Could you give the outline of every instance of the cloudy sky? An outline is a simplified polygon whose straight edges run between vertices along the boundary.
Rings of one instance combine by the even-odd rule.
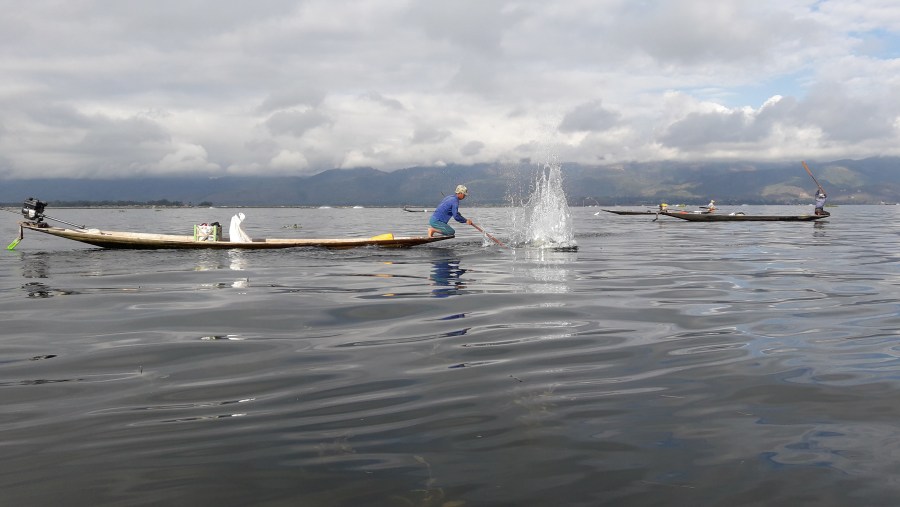
[[[384,170],[423,165],[559,160],[592,164],[663,160],[824,160],[900,154],[900,3],[895,0],[360,0],[56,0],[0,1],[0,178],[172,175],[310,174],[331,168],[373,167]]]

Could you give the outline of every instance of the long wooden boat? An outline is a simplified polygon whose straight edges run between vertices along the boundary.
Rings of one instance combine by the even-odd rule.
[[[65,228],[51,226],[45,222],[24,221],[19,223],[21,240],[24,230],[28,230],[76,241],[103,248],[118,249],[277,249],[307,247],[322,247],[332,249],[342,249],[362,247],[405,248],[451,239],[451,236],[426,237],[395,237],[392,233],[366,238],[344,238],[322,239],[303,238],[291,239],[274,238],[258,239],[248,242],[240,242],[216,240],[199,240],[195,236],[101,230],[97,229]]]
[[[663,214],[667,213],[663,211],[648,209],[650,210],[623,210],[601,209],[603,211],[619,215],[652,215]],[[670,213],[680,213],[703,214],[707,214],[712,212],[706,210],[699,210],[695,211],[667,211]]]
[[[721,222],[744,221],[789,221],[793,222],[802,221],[807,222],[827,218],[831,214],[819,215],[748,215],[740,213],[732,214],[727,214],[715,212],[709,213],[701,213],[669,211],[665,212],[661,212],[660,215],[673,217],[688,221],[703,222]]]
[[[655,215],[657,212],[653,210],[622,210],[602,209],[602,211],[619,215]]]

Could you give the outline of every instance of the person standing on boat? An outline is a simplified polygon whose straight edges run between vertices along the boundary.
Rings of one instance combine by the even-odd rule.
[[[451,218],[455,219],[458,222],[473,225],[472,221],[462,216],[459,211],[459,202],[467,196],[468,191],[466,185],[458,185],[455,190],[454,194],[444,198],[436,208],[429,221],[428,238],[434,237],[434,234],[438,233],[445,236],[455,236],[455,230],[448,223]]]
[[[815,198],[815,215],[824,215],[828,213],[824,209],[825,204],[827,197],[825,191],[819,186]]]

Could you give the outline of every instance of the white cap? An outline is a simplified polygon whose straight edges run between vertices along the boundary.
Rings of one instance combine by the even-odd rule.
[[[456,194],[460,194],[467,195],[468,191],[466,186],[464,185],[458,185],[456,188],[455,192]]]

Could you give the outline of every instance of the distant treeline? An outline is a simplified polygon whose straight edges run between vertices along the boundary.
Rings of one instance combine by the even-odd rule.
[[[194,207],[195,205],[190,202],[186,204],[182,201],[171,201],[167,199],[142,201],[122,200],[83,200],[63,201],[51,200],[46,203],[53,207],[71,207],[75,208],[94,207]],[[213,202],[203,201],[196,205],[199,207],[208,207],[213,206]],[[2,203],[1,206],[18,206],[22,203]]]

